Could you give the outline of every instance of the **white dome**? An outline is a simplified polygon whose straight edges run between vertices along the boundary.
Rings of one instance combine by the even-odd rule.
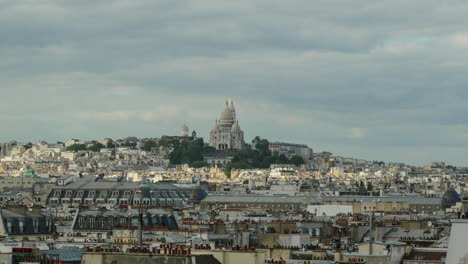
[[[232,127],[231,130],[231,132],[237,132],[241,131],[240,127],[238,123],[239,122],[235,122]]]
[[[227,106],[222,113],[220,119],[220,123],[223,124],[227,124],[232,125],[234,122],[234,117],[232,111]]]

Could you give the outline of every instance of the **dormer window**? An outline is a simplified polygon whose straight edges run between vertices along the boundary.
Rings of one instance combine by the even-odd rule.
[[[90,217],[90,227],[93,228],[94,228],[95,220],[95,218],[94,217]]]
[[[94,191],[89,191],[88,196],[88,197],[93,198],[95,196],[96,192]]]
[[[113,191],[112,193],[112,197],[115,198],[119,196],[119,191]]]
[[[36,233],[38,232],[39,223],[39,219],[35,218],[33,221],[33,226],[35,234]]]
[[[73,191],[71,190],[67,190],[65,196],[67,197],[71,197],[73,193]]]
[[[85,219],[84,217],[80,217],[78,221],[78,224],[80,228],[84,227]]]
[[[52,231],[52,228],[51,219],[47,218],[46,223],[47,229],[48,231]]]
[[[105,226],[105,220],[107,220],[103,217],[99,219],[99,226],[100,228],[104,228]]]
[[[61,191],[60,190],[56,190],[54,193],[54,196],[61,196]]]

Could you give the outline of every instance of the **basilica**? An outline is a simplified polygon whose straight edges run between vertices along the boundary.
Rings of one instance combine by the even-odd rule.
[[[226,100],[226,105],[223,111],[219,120],[220,121],[216,120],[214,128],[210,131],[210,138],[209,145],[219,150],[232,149],[242,149],[244,146],[244,132],[240,128],[239,124],[236,117],[236,113],[233,101],[229,104]]]

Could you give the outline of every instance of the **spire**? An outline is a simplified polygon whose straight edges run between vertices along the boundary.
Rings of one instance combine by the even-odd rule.
[[[226,107],[229,107],[229,104],[227,99],[226,102]]]
[[[231,102],[230,107],[229,107],[232,113],[233,119],[236,120],[236,113],[233,101],[231,98]]]

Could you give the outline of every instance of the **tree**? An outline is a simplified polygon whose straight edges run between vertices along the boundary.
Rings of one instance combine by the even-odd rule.
[[[112,141],[108,141],[107,145],[106,143],[106,148],[115,148],[116,147],[114,143]]]
[[[27,150],[29,149],[32,148],[33,144],[30,142],[22,146]]]
[[[102,148],[106,148],[105,147],[104,145],[100,143],[95,143],[97,144],[94,144],[87,148],[87,150],[88,150],[95,152],[99,152]]]
[[[262,152],[266,152],[269,151],[269,141],[265,139],[263,139],[255,145],[255,148],[260,151]]]
[[[204,157],[202,153],[204,146],[203,138],[191,141],[183,141],[179,144],[175,144],[172,151],[169,156],[170,162],[172,164],[190,164],[196,161],[204,161]]]
[[[143,150],[147,151],[151,151],[153,148],[157,147],[157,143],[153,140],[148,140],[146,141],[145,141],[143,146],[142,149]]]
[[[368,191],[372,191],[373,190],[373,186],[372,182],[368,181],[367,184],[367,189]]]
[[[190,166],[191,167],[196,168],[200,168],[207,167],[208,165],[208,163],[204,161],[195,161],[191,163]]]
[[[287,157],[283,154],[279,155],[276,163],[281,164],[289,164],[289,161]]]
[[[361,180],[359,183],[360,190],[361,189],[365,189],[365,185],[363,181]]]
[[[72,145],[71,145],[67,147],[67,151],[72,151],[74,152],[82,150],[86,150],[86,144],[74,144]]]
[[[290,163],[295,165],[298,166],[306,163],[305,162],[303,158],[303,157],[296,155],[295,155],[291,157],[290,162]]]

